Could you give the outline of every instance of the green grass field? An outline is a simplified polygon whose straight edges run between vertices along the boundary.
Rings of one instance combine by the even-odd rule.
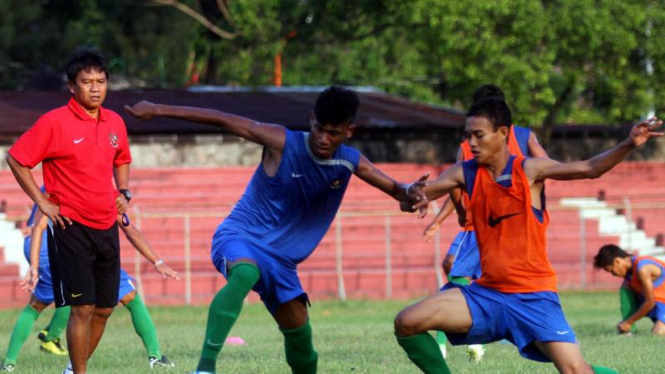
[[[419,373],[396,343],[392,330],[392,322],[396,313],[411,302],[405,301],[389,301],[385,302],[363,301],[335,302],[314,302],[311,314],[316,348],[319,353],[319,374],[340,373]],[[565,293],[561,296],[565,311],[581,343],[583,352],[588,361],[617,369],[622,374],[665,373],[665,361],[662,354],[665,347],[665,339],[650,336],[651,321],[643,320],[638,324],[639,334],[632,337],[619,337],[614,332],[614,325],[619,322],[617,295],[612,293]],[[249,343],[244,346],[229,346],[224,348],[218,366],[218,373],[291,373],[284,359],[282,337],[273,321],[261,304],[254,303],[246,306],[231,334],[241,336]],[[187,373],[194,369],[197,362],[207,315],[207,307],[152,307],[151,312],[158,329],[163,352],[176,362],[177,368],[159,370],[171,373]],[[134,332],[128,312],[119,307],[109,322],[105,335],[89,366],[89,374],[150,373],[142,344]],[[449,365],[454,373],[556,373],[553,365],[532,362],[521,358],[513,346],[495,343],[487,347],[485,358],[479,365],[467,363],[464,347],[449,348]],[[51,356],[40,352],[36,334],[48,321],[53,312],[49,308],[37,322],[33,334],[26,343],[18,362],[16,373],[51,373],[60,374],[67,362],[68,358]],[[4,356],[13,324],[19,310],[0,310],[0,355]]]

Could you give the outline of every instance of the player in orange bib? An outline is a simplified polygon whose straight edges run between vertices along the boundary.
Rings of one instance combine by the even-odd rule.
[[[649,317],[654,323],[652,333],[656,335],[665,335],[665,262],[649,256],[632,256],[614,244],[602,246],[594,260],[594,267],[607,271],[615,276],[625,279],[624,286],[630,290],[635,300],[635,307],[623,312],[623,319],[617,326],[619,333],[625,334],[630,332],[634,324],[643,317]]]
[[[450,168],[434,181],[413,183],[412,188],[422,189],[430,201],[438,198],[456,188],[463,188],[470,196],[469,210],[472,214],[479,247],[482,275],[477,281],[463,288],[452,284],[440,292],[402,310],[395,319],[395,331],[398,342],[410,358],[425,374],[451,373],[436,342],[428,332],[432,330],[444,331],[453,345],[468,344],[482,344],[505,339],[516,345],[521,355],[532,360],[553,363],[561,374],[618,373],[614,370],[589,365],[582,356],[574,334],[563,313],[557,293],[557,279],[546,253],[546,230],[549,219],[543,198],[544,180],[549,179],[567,180],[599,177],[623,160],[633,148],[640,146],[650,139],[664,134],[653,132],[663,123],[654,118],[635,125],[627,139],[617,146],[587,161],[564,163],[544,158],[526,158],[510,155],[507,145],[511,113],[504,101],[490,98],[474,104],[467,114],[466,133],[474,158]],[[414,208],[426,207],[428,200],[415,203]]]
[[[443,221],[452,213],[453,209],[457,211],[458,221],[462,229],[456,236],[451,244],[442,264],[449,281],[461,285],[468,285],[472,281],[480,277],[481,271],[479,252],[471,215],[466,209],[470,204],[468,195],[460,189],[455,189],[444,203],[442,208],[434,219],[425,229],[424,236],[426,241],[431,242],[434,235]],[[508,140],[508,150],[511,154],[519,156],[542,157],[548,157],[546,152],[539,143],[534,133],[529,128],[511,125]],[[505,96],[502,90],[495,85],[485,84],[476,89],[473,95],[473,103],[489,98],[495,98],[505,101]],[[476,344],[468,346],[467,351],[470,362],[479,362],[483,358],[485,350],[482,345]],[[457,162],[466,161],[473,159],[473,155],[467,139],[461,143],[457,156]],[[436,339],[444,358],[447,358],[447,338],[443,332],[437,332]]]

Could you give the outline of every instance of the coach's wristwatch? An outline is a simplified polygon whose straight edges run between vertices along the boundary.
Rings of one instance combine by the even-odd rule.
[[[128,203],[132,198],[132,195],[130,191],[127,189],[119,189],[119,193],[121,193],[126,199]]]

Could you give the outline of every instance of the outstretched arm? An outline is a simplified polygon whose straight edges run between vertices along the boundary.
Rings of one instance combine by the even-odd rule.
[[[424,196],[417,196],[417,189],[413,188],[409,188],[411,184],[400,183],[391,178],[373,165],[365,156],[360,155],[359,166],[354,174],[367,183],[389,195],[399,201],[404,202],[414,200],[418,200]],[[421,179],[426,180],[429,174],[425,174]]]
[[[123,231],[127,238],[130,242],[142,256],[155,266],[155,269],[165,278],[168,276],[177,280],[180,279],[175,271],[156,255],[143,235],[136,227],[130,224],[126,226],[122,223],[122,216],[118,216],[118,225]]]
[[[200,123],[218,127],[230,133],[267,147],[273,151],[281,152],[284,147],[286,134],[283,126],[262,123],[246,118],[232,114],[212,109],[156,104],[146,101],[142,101],[132,106],[126,105],[124,108],[126,112],[139,119],[145,121],[157,117],[164,117],[177,119]]]
[[[654,292],[653,278],[659,276],[661,272],[660,268],[654,265],[649,264],[642,267],[638,272],[638,277],[642,285],[643,291],[644,301],[636,312],[618,325],[617,328],[620,332],[625,333],[630,332],[633,324],[648,314],[656,304]]]
[[[599,177],[611,169],[624,159],[633,149],[642,145],[653,137],[661,137],[663,133],[653,131],[661,126],[663,122],[653,118],[634,125],[628,138],[613,148],[588,160],[568,163],[561,163],[554,160],[542,158],[527,159],[525,162],[525,171],[528,177],[532,181],[541,181],[547,179],[565,180],[584,179],[594,179]]]

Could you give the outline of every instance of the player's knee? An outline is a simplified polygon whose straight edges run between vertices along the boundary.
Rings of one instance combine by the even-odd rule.
[[[29,304],[31,307],[39,313],[41,313],[48,305],[49,304],[45,304],[40,301],[36,299],[32,299]]]
[[[71,307],[70,318],[73,318],[77,320],[89,320],[93,316],[95,308],[94,305],[76,305]]]
[[[113,311],[113,308],[94,308],[94,314],[95,318],[100,319],[105,321],[106,320],[110,317]]]
[[[453,266],[454,260],[451,260],[447,258],[443,261],[442,267],[443,266],[444,271],[446,274],[450,274],[451,271]]]
[[[403,310],[396,316],[394,322],[395,334],[401,337],[406,337],[416,335],[418,332],[414,323],[413,324],[413,319],[409,317],[409,313],[407,310]]]
[[[231,276],[234,280],[242,283],[243,284],[249,284],[254,285],[258,281],[260,277],[260,273],[257,266],[252,264],[247,263],[243,263],[234,266],[231,270]]]
[[[652,330],[652,334],[658,336],[665,336],[665,326],[657,326]]]

